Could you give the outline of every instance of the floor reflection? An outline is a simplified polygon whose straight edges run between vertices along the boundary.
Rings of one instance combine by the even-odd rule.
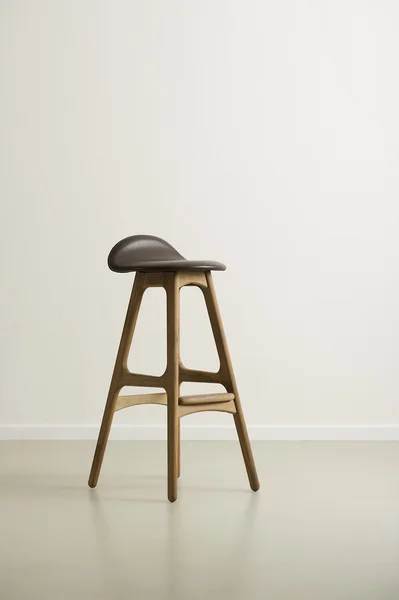
[[[217,491],[212,495],[209,487],[203,495],[197,486],[191,500],[190,488],[183,489],[180,497],[176,503],[170,505],[166,500],[161,503],[128,502],[126,498],[111,500],[109,496],[104,498],[95,489],[90,496],[91,510],[95,540],[94,544],[102,593],[114,593],[113,598],[123,598],[129,594],[140,594],[140,599],[151,598],[157,588],[162,598],[185,599],[192,597],[193,585],[197,593],[222,594],[234,590],[235,597],[246,597],[246,585],[250,562],[253,554],[253,541],[260,496],[251,492],[237,494],[233,491]],[[218,538],[220,520],[225,522],[221,530],[225,532],[227,520],[229,536]],[[122,595],[114,596],[117,589]]]

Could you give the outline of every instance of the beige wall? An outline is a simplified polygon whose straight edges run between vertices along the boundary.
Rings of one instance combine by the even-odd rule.
[[[1,0],[1,259],[2,263],[0,425],[87,425],[99,423],[131,284],[131,276],[111,274],[106,267],[107,252],[118,239],[136,233],[152,233],[166,238],[187,257],[220,259],[228,264],[228,272],[214,276],[249,425],[391,426],[399,423],[399,294],[398,271],[399,170],[398,5],[393,1],[231,0],[61,1]],[[162,368],[162,348],[155,347],[165,331],[161,291],[149,294],[133,352],[136,369]],[[183,340],[183,357],[190,366],[212,366],[213,352],[199,297],[191,289],[184,295],[183,322],[191,320]],[[142,407],[117,416],[119,424],[162,425],[165,416],[162,407]],[[231,423],[227,415],[202,414],[185,422],[199,425]]]

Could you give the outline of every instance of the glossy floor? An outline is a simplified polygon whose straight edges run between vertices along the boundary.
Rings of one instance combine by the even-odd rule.
[[[161,442],[110,442],[97,490],[88,489],[86,482],[94,447],[94,442],[0,442],[0,596],[2,600],[161,600],[165,599],[192,600],[399,600],[399,443],[372,442],[256,442],[253,446],[262,486],[257,494],[249,490],[238,445],[232,442],[184,442],[178,502],[171,504],[166,500],[165,444]]]

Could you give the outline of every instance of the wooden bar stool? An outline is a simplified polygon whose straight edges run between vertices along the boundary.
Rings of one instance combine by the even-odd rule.
[[[89,479],[89,486],[93,488],[97,483],[114,413],[124,408],[142,404],[159,404],[167,406],[168,488],[168,499],[173,503],[177,497],[177,480],[180,474],[180,417],[202,411],[219,411],[233,414],[251,489],[255,491],[259,490],[259,483],[225,335],[215,293],[211,270],[223,271],[226,267],[222,263],[211,261],[188,261],[165,241],[157,237],[145,235],[138,235],[124,239],[114,246],[109,255],[108,264],[111,270],[118,272],[136,272],[135,278],[102,421]],[[163,375],[157,376],[132,373],[127,369],[127,360],[143,294],[147,288],[161,286],[167,291],[167,366]],[[199,287],[203,291],[220,362],[219,372],[210,372],[188,369],[181,363],[179,349],[179,304],[180,288],[187,285]],[[225,387],[226,393],[180,396],[180,386],[181,382],[196,382],[219,383]],[[165,389],[165,393],[138,395],[119,395],[124,386],[158,387]]]

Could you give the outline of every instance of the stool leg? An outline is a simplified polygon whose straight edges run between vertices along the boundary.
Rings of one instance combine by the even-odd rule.
[[[170,502],[174,502],[177,498],[177,488],[179,453],[179,426],[178,403],[180,383],[179,382],[179,322],[180,318],[179,297],[180,293],[179,288],[178,274],[174,273],[170,273],[165,276],[165,286],[167,297],[167,360],[166,379],[167,407],[168,465],[168,498]]]
[[[257,491],[260,485],[252,452],[242,408],[225,334],[219,309],[211,273],[209,271],[206,275],[208,288],[203,288],[204,296],[220,361],[220,372],[224,380],[227,391],[233,393],[235,397],[236,414],[233,415],[250,485],[253,491]]]
[[[111,381],[95,452],[89,478],[88,485],[93,488],[97,485],[99,475],[108,439],[113,418],[115,406],[122,384],[122,378],[126,365],[132,339],[137,319],[144,290],[143,282],[145,277],[140,273],[137,273],[135,279],[128,307],[117,356]]]

